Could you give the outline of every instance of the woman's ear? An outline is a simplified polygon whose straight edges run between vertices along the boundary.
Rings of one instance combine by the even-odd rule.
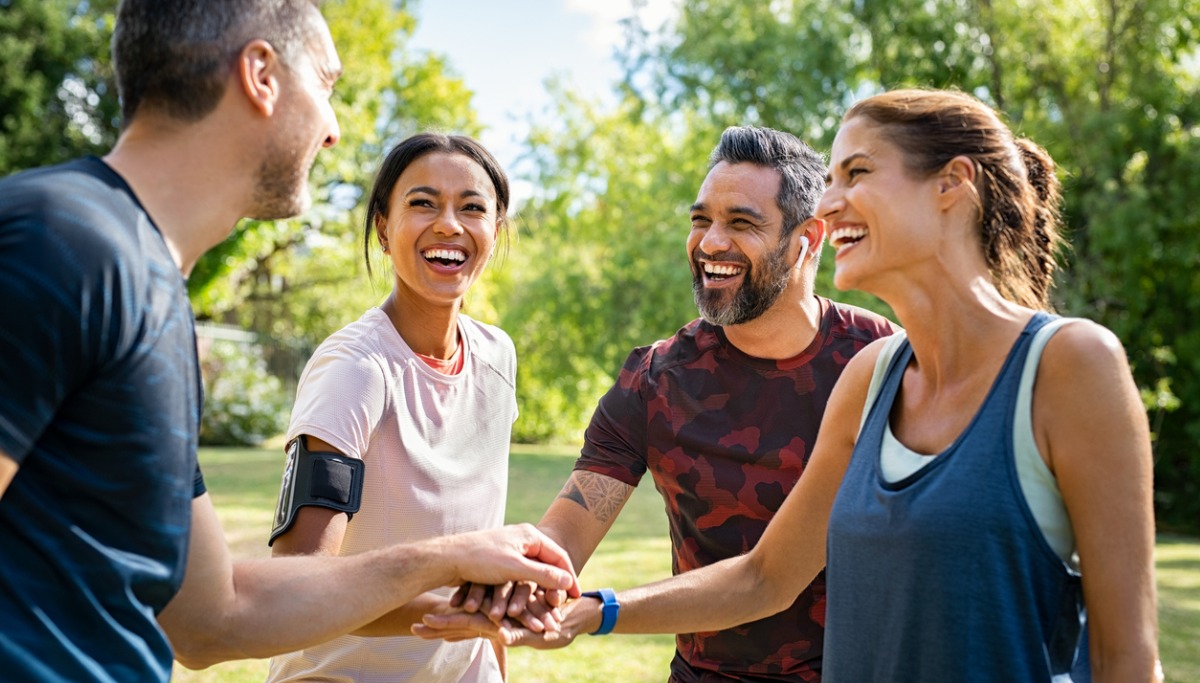
[[[961,155],[950,160],[939,173],[937,186],[939,198],[944,201],[943,206],[948,206],[958,201],[964,196],[977,197],[975,182],[977,174],[977,166],[972,158]]]
[[[373,221],[377,237],[383,251],[387,253],[389,249],[388,242],[386,235],[386,220],[382,214],[376,213],[373,218]]]

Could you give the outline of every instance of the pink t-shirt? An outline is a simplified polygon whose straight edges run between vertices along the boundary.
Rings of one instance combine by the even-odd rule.
[[[365,462],[363,505],[349,523],[340,551],[344,556],[384,546],[503,525],[511,428],[517,416],[515,393],[516,362],[513,344],[504,331],[459,314],[459,333],[462,343],[462,372],[448,376],[433,369],[408,347],[385,314],[375,307],[325,341],[314,354],[301,377],[286,439],[305,434],[324,440],[345,454]],[[492,646],[484,640],[447,643],[408,636],[372,638],[348,635],[306,650],[272,658],[269,682],[315,679],[331,681],[420,681],[424,683],[495,682],[502,680]]]

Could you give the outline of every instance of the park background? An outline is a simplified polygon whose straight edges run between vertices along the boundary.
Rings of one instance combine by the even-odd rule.
[[[188,283],[201,334],[207,397],[203,439],[208,446],[269,445],[267,450],[205,450],[201,459],[233,468],[211,485],[230,536],[261,536],[266,523],[249,512],[274,486],[244,487],[258,463],[277,476],[273,438],[285,426],[297,376],[319,341],[380,301],[391,287],[385,275],[368,280],[362,254],[362,196],[389,145],[417,131],[433,129],[479,136],[502,157],[518,189],[511,245],[470,293],[465,312],[506,329],[518,349],[520,418],[514,428],[515,445],[510,520],[535,520],[561,484],[590,413],[632,347],[664,337],[695,316],[685,251],[687,209],[705,172],[707,156],[725,125],[755,124],[789,130],[826,152],[843,111],[862,96],[897,86],[955,87],[995,105],[1015,131],[1046,146],[1061,166],[1070,249],[1063,253],[1054,301],[1060,313],[1091,318],[1114,330],[1125,345],[1154,433],[1157,525],[1167,534],[1200,533],[1200,214],[1192,206],[1200,194],[1200,0],[684,0],[667,4],[637,0],[619,21],[604,75],[580,82],[552,69],[536,93],[481,85],[482,103],[454,64],[459,42],[491,46],[496,63],[527,76],[528,64],[515,59],[532,48],[549,67],[578,58],[549,25],[542,40],[519,36],[466,1],[329,0],[322,5],[347,71],[333,94],[343,141],[319,156],[313,173],[315,207],[301,219],[243,223],[199,263]],[[108,50],[116,0],[0,0],[0,175],[108,149],[119,124]],[[1186,660],[1173,680],[1200,681],[1200,555],[1195,543],[1170,534],[1159,544],[1165,632]],[[668,564],[661,505],[650,499],[652,511],[631,533],[659,551],[661,565],[619,570],[612,584],[663,575]],[[495,138],[497,123],[480,117],[507,96],[525,101],[518,138]],[[890,315],[883,304],[858,292],[837,293],[827,266],[818,275],[818,292]],[[495,3],[512,23],[536,25],[544,12],[537,4]],[[513,681],[589,679],[600,664],[588,661],[561,678],[534,678],[514,667]],[[425,11],[451,22],[432,39],[419,39]],[[612,651],[628,667],[641,662],[639,650]],[[650,641],[649,649],[669,648],[669,640]],[[661,680],[660,664],[647,680]]]

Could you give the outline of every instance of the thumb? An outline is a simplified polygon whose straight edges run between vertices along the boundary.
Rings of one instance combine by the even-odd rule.
[[[577,597],[581,594],[570,556],[558,544],[531,525],[527,525],[524,530],[530,534],[523,543],[526,569],[537,573],[526,577],[547,590],[558,589],[567,591],[570,596]]]
[[[534,582],[544,589],[549,590],[564,590],[573,597],[578,597],[580,593],[579,585],[573,571],[526,558],[518,559],[522,575],[518,578]]]

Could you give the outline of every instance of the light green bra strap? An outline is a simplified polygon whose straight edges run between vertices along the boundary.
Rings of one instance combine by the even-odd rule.
[[[896,353],[906,338],[906,333],[901,330],[889,337],[888,337],[876,361],[871,378],[860,421],[860,432],[872,407],[876,400],[884,379],[887,369]]]
[[[1013,423],[1013,452],[1016,469],[1022,492],[1048,544],[1061,559],[1072,565],[1075,545],[1073,532],[1057,482],[1038,449],[1032,426],[1032,393],[1042,353],[1050,338],[1066,324],[1079,319],[1057,318],[1040,328],[1032,340],[1019,383]]]

